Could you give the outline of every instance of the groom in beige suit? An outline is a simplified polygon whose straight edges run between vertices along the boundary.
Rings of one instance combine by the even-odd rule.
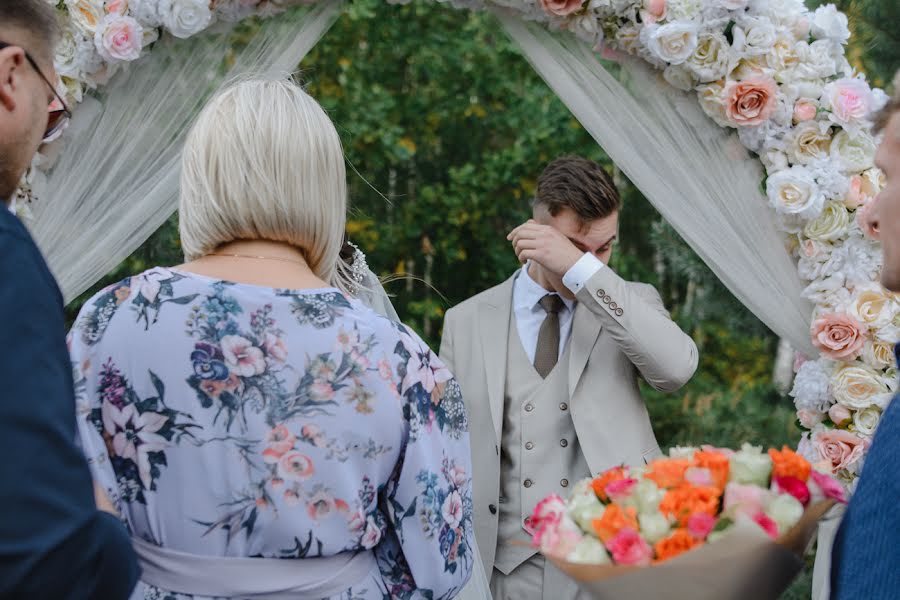
[[[565,497],[575,482],[618,464],[641,464],[660,453],[638,385],[638,376],[658,390],[674,392],[689,380],[698,365],[697,346],[670,318],[655,287],[623,280],[607,266],[618,231],[619,194],[603,167],[583,158],[563,157],[550,164],[540,177],[531,219],[507,236],[524,266],[507,281],[460,304],[447,312],[440,355],[459,380],[470,417],[470,438],[473,455],[476,537],[495,600],[570,600],[578,595],[576,586],[527,545],[526,520],[539,500],[554,492]]]

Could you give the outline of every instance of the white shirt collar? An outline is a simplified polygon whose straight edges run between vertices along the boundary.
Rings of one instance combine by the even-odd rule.
[[[528,268],[531,263],[529,262],[521,268],[519,276],[516,278],[515,301],[516,305],[532,310],[538,309],[543,310],[539,307],[539,303],[542,298],[548,294],[560,295],[555,292],[549,292],[536,282],[529,274]],[[564,297],[560,296],[567,310],[574,310],[575,301]]]

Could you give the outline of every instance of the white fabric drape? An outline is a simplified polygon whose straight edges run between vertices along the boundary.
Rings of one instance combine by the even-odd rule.
[[[778,335],[790,341],[794,348],[815,356],[808,332],[812,308],[801,296],[802,285],[783,238],[775,226],[773,216],[759,187],[764,174],[761,165],[744,150],[737,139],[714,123],[703,112],[695,96],[673,89],[654,69],[642,61],[625,57],[618,78],[604,68],[591,49],[568,33],[556,34],[503,11],[496,11],[503,26],[541,76],[610,157],[742,303]]]
[[[103,90],[78,106],[56,163],[46,176],[35,183],[38,201],[34,203],[32,232],[59,283],[67,302],[83,292],[141,245],[176,209],[182,143],[194,118],[209,97],[231,78],[250,73],[291,73],[337,18],[341,4],[339,0],[323,0],[310,8],[295,8],[263,22],[247,44],[234,52],[234,62],[224,65],[229,46],[229,33],[205,34],[186,40],[166,38],[126,72],[115,75]]]

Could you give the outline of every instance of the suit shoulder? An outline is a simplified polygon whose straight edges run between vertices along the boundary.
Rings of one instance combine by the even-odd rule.
[[[483,291],[459,303],[446,311],[445,318],[452,319],[469,313],[475,310],[478,305],[485,302],[494,304],[500,301],[505,287],[509,285],[508,281]]]

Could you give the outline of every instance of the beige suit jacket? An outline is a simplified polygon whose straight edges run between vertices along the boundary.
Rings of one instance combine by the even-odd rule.
[[[570,362],[568,374],[568,396],[558,400],[569,405],[580,445],[593,474],[620,464],[641,464],[660,453],[638,385],[639,375],[658,391],[676,391],[691,378],[699,362],[696,344],[671,320],[656,289],[647,284],[627,282],[605,266],[579,291],[570,340]],[[476,536],[487,574],[492,573],[497,539],[500,474],[500,449],[508,334],[511,318],[514,278],[475,296],[446,312],[440,356],[458,379],[469,415]]]

